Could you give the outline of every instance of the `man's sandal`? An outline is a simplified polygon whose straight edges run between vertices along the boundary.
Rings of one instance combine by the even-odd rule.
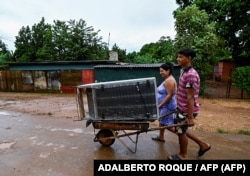
[[[210,144],[208,148],[203,150],[201,149],[199,149],[198,153],[198,157],[200,157],[204,155],[205,153],[211,149],[211,145]]]

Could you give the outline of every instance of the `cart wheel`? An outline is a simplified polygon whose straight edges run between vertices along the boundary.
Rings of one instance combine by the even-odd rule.
[[[114,136],[111,130],[103,129],[101,130],[97,133],[96,138],[100,141],[98,142],[105,146],[109,146],[113,144],[115,140],[116,139],[101,139],[104,138],[112,137]]]

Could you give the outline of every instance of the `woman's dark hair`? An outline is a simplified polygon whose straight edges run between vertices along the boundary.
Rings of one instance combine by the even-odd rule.
[[[169,70],[170,71],[169,74],[171,75],[173,71],[174,67],[174,65],[170,62],[168,62],[163,64],[159,67],[165,70]]]
[[[187,49],[180,50],[178,53],[179,54],[181,54],[188,57],[191,57],[192,60],[196,55],[195,51],[192,49],[187,48]]]

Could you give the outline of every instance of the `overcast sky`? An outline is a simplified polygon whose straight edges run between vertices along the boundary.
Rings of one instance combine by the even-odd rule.
[[[103,42],[109,42],[109,49],[116,43],[120,49],[124,49],[128,52],[137,51],[145,44],[158,41],[161,36],[170,36],[173,40],[176,33],[174,29],[174,23],[173,12],[177,7],[175,0],[2,0],[0,4],[0,39],[8,46],[9,50],[15,50],[14,44],[15,38],[22,26],[32,26],[40,22],[42,17],[44,17],[46,23],[53,24],[53,20],[67,21],[72,20],[78,21],[82,18],[87,24],[87,26],[92,26],[94,31],[101,30],[98,35],[103,37]]]

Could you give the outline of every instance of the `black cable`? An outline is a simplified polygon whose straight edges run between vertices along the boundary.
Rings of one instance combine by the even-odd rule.
[[[144,98],[143,98],[139,87],[139,83],[137,81],[136,89],[137,87],[137,92],[139,92],[141,98],[141,102],[142,101],[144,105],[145,113],[146,117],[149,118],[150,116],[149,117],[150,113],[149,114],[148,109],[145,102]]]

